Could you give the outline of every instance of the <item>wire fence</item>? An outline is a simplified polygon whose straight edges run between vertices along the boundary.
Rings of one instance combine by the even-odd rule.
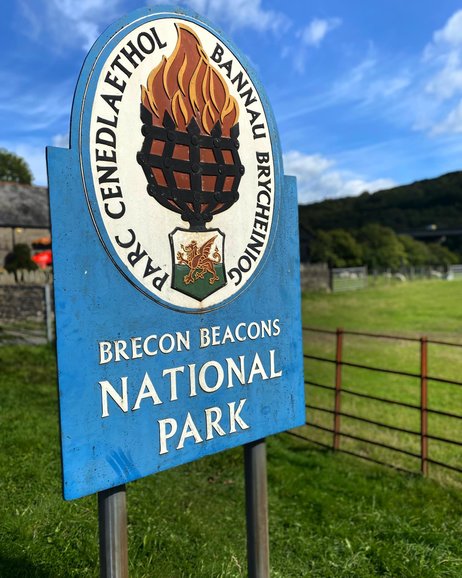
[[[361,267],[335,268],[330,269],[330,287],[333,292],[339,292],[356,290],[366,288],[368,285],[368,274],[367,267],[363,266]]]
[[[305,428],[292,434],[316,444],[381,464],[412,472],[420,471],[425,476],[429,474],[429,466],[437,466],[458,474],[462,473],[462,454],[459,449],[462,445],[462,382],[452,376],[460,374],[462,343],[434,339],[387,335],[338,329],[333,331],[304,326],[304,343],[311,352],[305,352],[305,382],[307,390],[307,416]],[[429,348],[439,345],[433,364],[439,371],[449,368],[449,375],[429,374]],[[399,358],[405,365],[412,362],[413,370],[386,366],[384,361],[391,362]],[[361,339],[359,346],[349,348],[349,354],[345,353],[346,343]],[[398,344],[398,354],[387,352],[391,343]],[[354,360],[354,353],[366,362],[360,363]],[[441,354],[441,348],[449,349],[453,352]],[[329,366],[334,371],[326,372],[325,366]],[[395,459],[398,454],[406,459]],[[329,374],[331,383],[326,383]],[[334,343],[325,340],[330,337]]]

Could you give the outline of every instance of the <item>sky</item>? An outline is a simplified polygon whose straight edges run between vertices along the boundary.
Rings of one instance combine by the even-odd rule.
[[[246,54],[264,85],[276,117],[283,151],[285,173],[297,176],[300,204],[370,192],[462,169],[462,1],[452,0],[185,0],[177,3],[188,7],[206,17]],[[67,147],[73,94],[84,58],[96,38],[113,22],[134,9],[157,4],[140,0],[6,0],[2,5],[0,26],[0,146],[24,157],[33,172],[35,185],[46,185],[45,146],[50,145]]]

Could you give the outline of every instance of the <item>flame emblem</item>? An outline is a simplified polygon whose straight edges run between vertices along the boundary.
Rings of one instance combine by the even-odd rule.
[[[141,86],[141,102],[153,114],[153,123],[162,126],[164,116],[167,111],[180,131],[185,131],[194,117],[202,133],[210,135],[216,123],[220,122],[223,136],[230,136],[230,130],[238,121],[239,112],[236,100],[230,94],[226,83],[219,73],[212,67],[199,39],[191,28],[183,24],[176,24],[178,35],[178,41],[174,51],[169,58],[163,57],[161,63],[152,70],[147,80],[147,87]]]
[[[238,153],[239,144],[238,103],[230,93],[226,81],[210,63],[199,38],[191,28],[184,24],[175,23],[178,39],[175,47],[168,59],[164,56],[159,64],[150,72],[145,86],[141,86],[141,118],[143,122],[142,132],[145,137],[142,148],[137,157],[148,181],[147,192],[166,208],[180,214],[183,220],[189,222],[192,230],[204,231],[206,223],[210,222],[215,215],[229,209],[239,198],[238,186],[245,171]]]
[[[172,256],[172,288],[193,298],[201,301],[227,284],[224,257],[224,234],[218,229],[207,229],[206,225],[217,214],[229,209],[239,198],[238,186],[245,171],[238,153],[239,144],[238,103],[230,93],[226,81],[211,64],[198,36],[188,25],[175,23],[179,39],[169,58],[164,56],[159,64],[150,72],[145,86],[141,86],[141,106],[142,132],[145,138],[137,157],[147,179],[147,193],[168,210],[181,214],[183,220],[189,222],[190,229],[177,228],[169,234]],[[212,243],[216,243],[214,255],[209,256]]]

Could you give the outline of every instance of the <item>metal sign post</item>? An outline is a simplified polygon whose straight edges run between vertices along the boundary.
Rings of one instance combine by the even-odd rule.
[[[234,447],[245,445],[251,576],[263,577],[268,570],[268,544],[264,437],[304,424],[305,420],[300,293],[297,192],[295,178],[284,176],[278,132],[265,91],[243,54],[207,22],[187,9],[142,8],[110,26],[92,46],[80,74],[73,105],[69,149],[50,147],[47,152],[53,243],[61,439],[64,497],[68,500],[99,492],[103,572],[126,567],[126,545],[125,492],[112,490],[137,479]]]
[[[266,441],[261,439],[244,446],[245,478],[246,507],[247,537],[248,578],[269,578],[269,538],[268,515],[267,480]]]
[[[121,485],[98,493],[98,507],[99,529],[100,553],[100,578],[128,578],[128,556],[127,523],[126,492],[125,485]]]

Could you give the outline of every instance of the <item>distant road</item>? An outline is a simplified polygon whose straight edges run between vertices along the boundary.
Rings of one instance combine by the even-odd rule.
[[[462,236],[462,228],[458,229],[428,229],[422,230],[423,229],[416,230],[412,230],[403,232],[400,234],[405,234],[410,236],[416,239],[433,238],[437,238],[453,236]]]

